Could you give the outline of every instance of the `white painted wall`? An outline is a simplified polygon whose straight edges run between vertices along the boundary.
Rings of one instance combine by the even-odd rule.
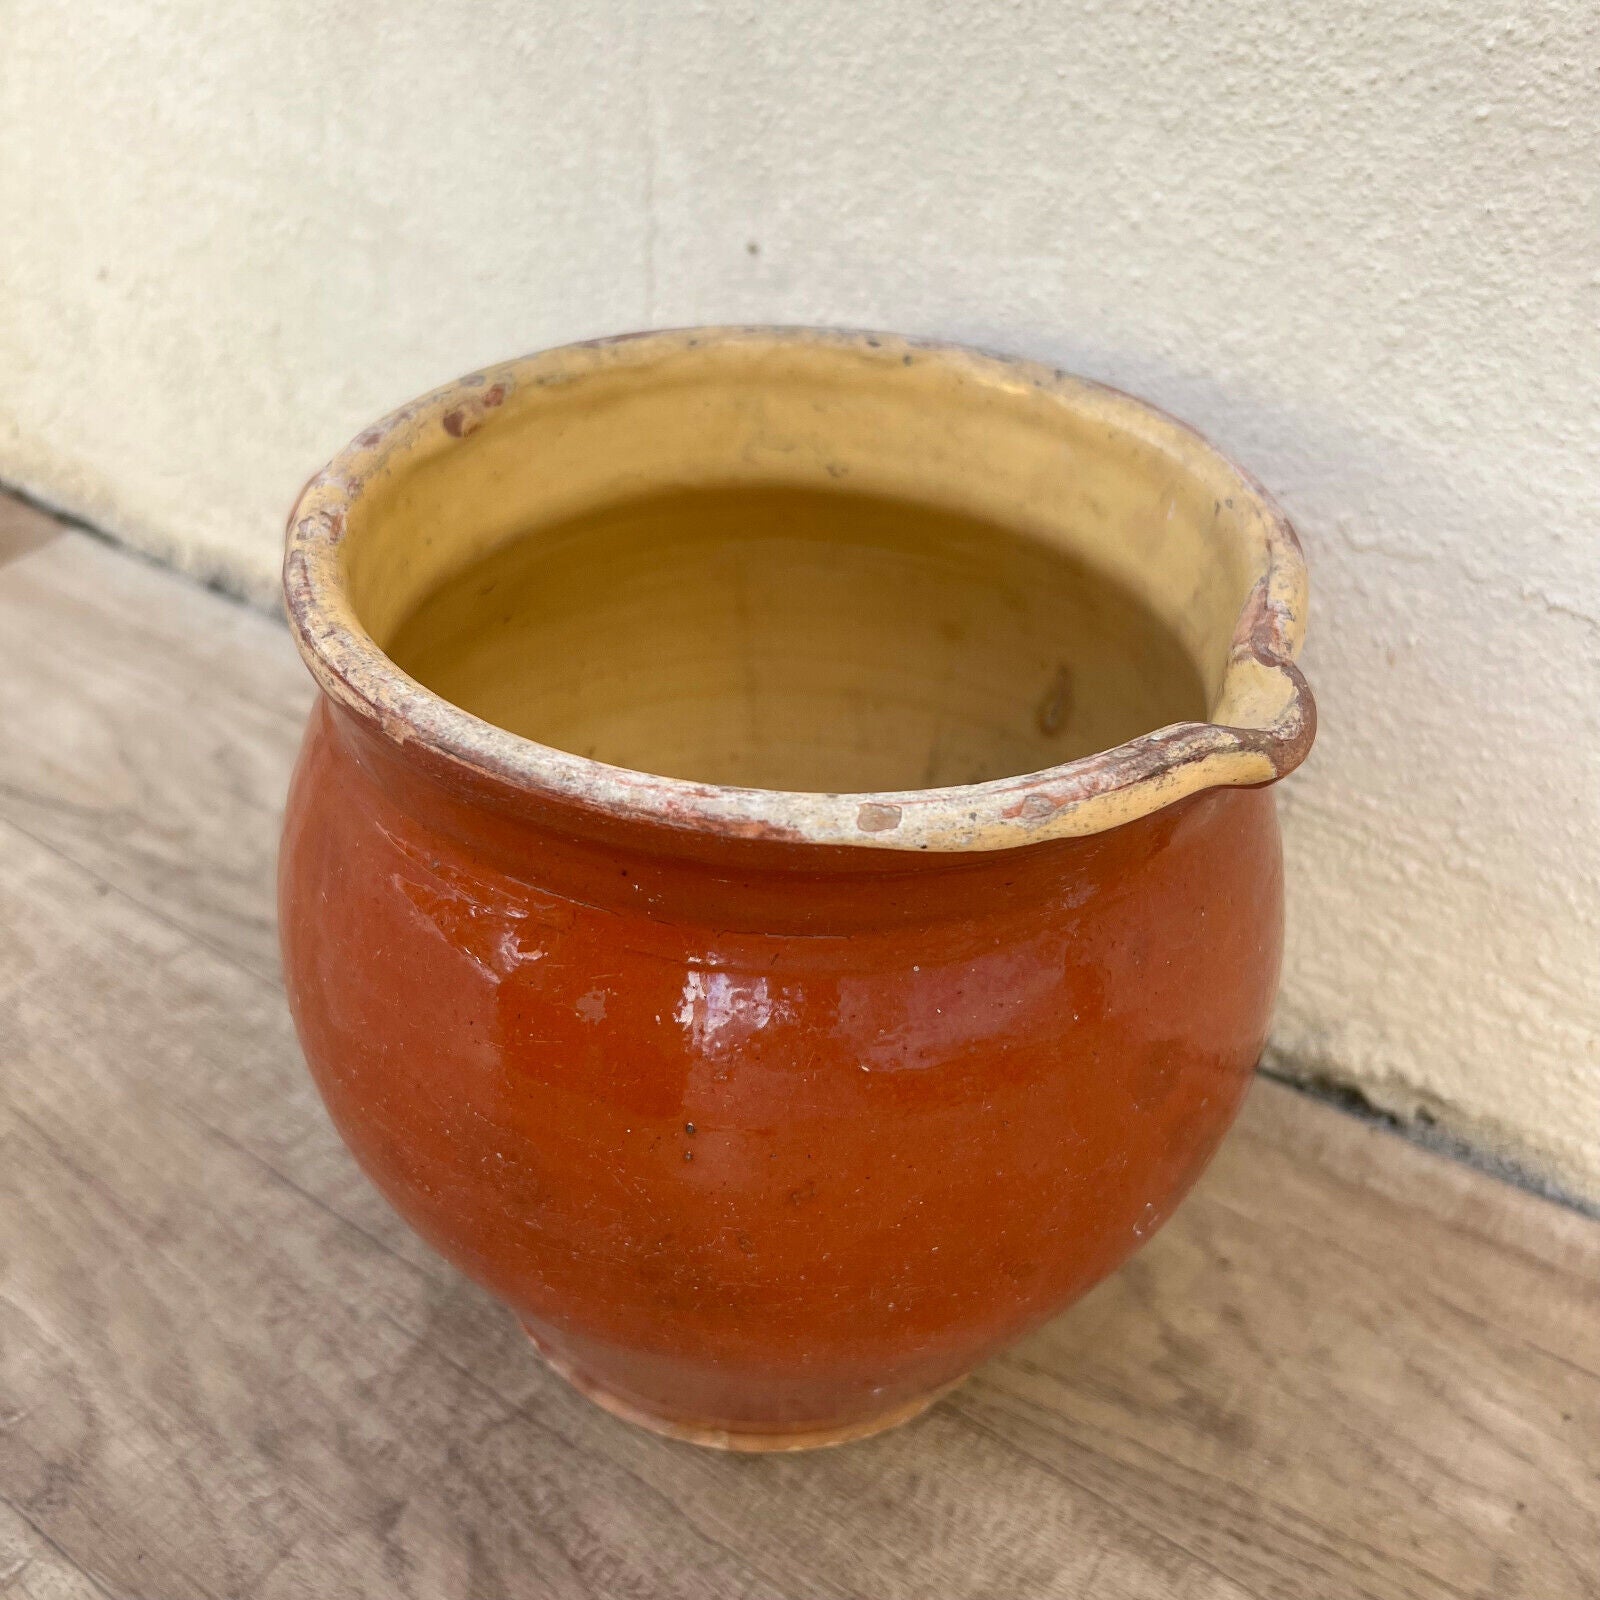
[[[1351,1082],[1404,1117],[1420,1114],[1572,1192],[1600,1201],[1600,24],[1593,4],[1328,0],[1323,4],[727,0],[724,4],[447,0],[426,6],[302,0],[0,0],[0,476],[150,550],[272,603],[281,517],[304,476],[369,417],[471,366],[557,341],[644,325],[726,320],[833,322],[955,337],[1031,353],[1128,387],[1194,421],[1271,485],[1304,531],[1318,597],[1308,664],[1325,717],[1318,753],[1285,793],[1293,923],[1276,1049],[1281,1068]]]

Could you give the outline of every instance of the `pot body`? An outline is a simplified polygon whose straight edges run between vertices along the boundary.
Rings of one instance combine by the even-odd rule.
[[[854,1437],[913,1413],[983,1359],[1071,1303],[1151,1236],[1194,1181],[1233,1118],[1263,1045],[1281,957],[1282,863],[1269,789],[1213,787],[1103,833],[967,854],[834,849],[607,818],[465,769],[324,699],[314,709],[292,786],[281,860],[281,924],[288,992],[305,1055],[336,1125],[364,1170],[417,1232],[517,1313],[551,1363],[603,1404],[663,1431],[740,1448],[792,1447]]]

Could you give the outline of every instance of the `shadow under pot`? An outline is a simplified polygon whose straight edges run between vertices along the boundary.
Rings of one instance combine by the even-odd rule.
[[[290,1000],[305,1056],[337,1127],[365,1172],[424,1239],[513,1310],[555,1370],[612,1412],[677,1437],[738,1449],[799,1449],[864,1436],[914,1415],[983,1360],[1070,1304],[1161,1226],[1232,1121],[1264,1042],[1282,946],[1281,862],[1271,785],[1305,758],[1315,714],[1298,669],[1306,580],[1295,536],[1265,494],[1192,432],[1127,396],[1027,363],[882,335],[711,328],[571,346],[469,376],[367,430],[305,489],[290,522],[284,586],[298,645],[321,687],[293,781],[281,855],[281,929]]]

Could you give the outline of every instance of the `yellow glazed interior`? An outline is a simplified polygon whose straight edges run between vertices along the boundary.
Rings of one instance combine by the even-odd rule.
[[[532,531],[446,580],[382,643],[401,669],[448,700],[509,731],[611,764],[706,783],[817,792],[856,792],[983,782],[1050,767],[1207,711],[1200,676],[1175,635],[1134,598],[1055,547],[967,517],[844,491],[762,487],[655,494]]]
[[[449,757],[530,787],[679,827],[891,848],[986,849],[1110,827],[1205,786],[1272,781],[1298,762],[1310,740],[1311,702],[1292,660],[1304,629],[1305,574],[1292,533],[1265,495],[1191,431],[1130,398],[1034,365],[877,335],[732,328],[657,334],[558,350],[478,374],[409,407],[363,435],[307,488],[290,524],[285,591],[303,651],[325,689],[400,739],[421,738]]]

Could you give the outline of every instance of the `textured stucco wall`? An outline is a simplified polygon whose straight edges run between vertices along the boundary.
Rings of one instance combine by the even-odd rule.
[[[304,475],[361,423],[413,392],[498,356],[623,327],[719,320],[837,322],[956,337],[1031,353],[1132,388],[1197,423],[1272,486],[1307,538],[1317,596],[1308,664],[1325,716],[1318,753],[1285,793],[1293,924],[1276,1050],[1282,1069],[1351,1082],[1404,1117],[1419,1114],[1573,1192],[1600,1201],[1600,15],[1586,0],[1539,4],[968,3],[732,0],[714,5],[496,0],[429,5],[0,0],[0,475],[142,546],[271,603],[281,516]]]

